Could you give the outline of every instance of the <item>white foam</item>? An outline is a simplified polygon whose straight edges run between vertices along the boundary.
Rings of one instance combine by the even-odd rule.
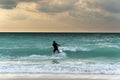
[[[61,59],[66,58],[66,54],[64,53],[60,54],[57,54],[59,55],[53,56],[51,53],[51,56],[43,55],[32,55],[24,57],[19,58],[19,60],[44,60],[57,59]]]
[[[3,73],[3,72],[6,73],[4,72],[9,73],[78,73],[93,74],[120,74],[120,65],[116,64],[85,64],[83,63],[78,65],[74,64],[35,64],[37,65],[33,64],[35,65],[30,64],[32,65],[28,64],[1,64],[0,67],[0,72]]]
[[[51,56],[55,57],[67,57],[66,53],[65,53],[61,51],[60,53],[56,53]]]
[[[112,43],[99,43],[95,45],[101,48],[115,48],[119,49],[120,47],[120,46]]]
[[[72,52],[81,51],[88,51],[92,50],[92,49],[85,47],[60,47],[60,50],[65,51],[74,51]]]

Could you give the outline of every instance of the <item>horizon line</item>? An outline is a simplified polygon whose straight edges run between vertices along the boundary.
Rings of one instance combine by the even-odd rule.
[[[12,31],[14,32],[10,31],[9,32],[5,31],[7,32],[0,32],[1,33],[120,33],[120,32],[58,32],[52,31],[54,32],[50,31],[52,32],[36,32],[32,31],[34,32],[30,31],[25,31],[27,32],[23,31]]]

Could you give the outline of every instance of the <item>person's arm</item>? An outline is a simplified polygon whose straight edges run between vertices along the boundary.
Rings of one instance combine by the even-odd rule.
[[[57,46],[60,46],[60,44],[57,44]]]

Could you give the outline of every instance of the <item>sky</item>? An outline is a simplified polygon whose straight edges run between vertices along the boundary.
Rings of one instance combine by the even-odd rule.
[[[0,32],[120,32],[120,0],[0,0]]]

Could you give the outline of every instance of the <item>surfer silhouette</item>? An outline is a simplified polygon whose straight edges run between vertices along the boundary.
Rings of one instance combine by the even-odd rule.
[[[59,54],[60,52],[58,48],[58,46],[61,46],[58,44],[54,41],[53,40],[53,44],[52,44],[54,49],[53,52],[55,54],[56,50]]]

